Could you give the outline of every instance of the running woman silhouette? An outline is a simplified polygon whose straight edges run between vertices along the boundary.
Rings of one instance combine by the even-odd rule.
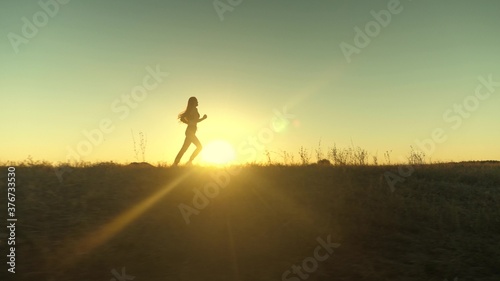
[[[196,147],[196,149],[191,156],[186,165],[191,165],[195,157],[200,153],[202,149],[202,145],[198,139],[196,135],[197,127],[197,123],[202,121],[207,118],[206,113],[201,119],[197,109],[198,101],[196,97],[189,97],[188,104],[186,110],[178,115],[178,119],[182,122],[188,125],[185,134],[186,138],[185,139],[182,147],[177,155],[173,164],[174,166],[178,165],[182,157],[192,142]]]

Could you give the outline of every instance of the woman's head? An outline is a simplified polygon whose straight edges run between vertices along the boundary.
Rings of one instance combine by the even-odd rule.
[[[193,96],[194,97],[190,97],[188,101],[188,105],[187,108],[189,109],[197,106],[198,104],[198,102],[197,98]]]
[[[198,106],[198,102],[197,98],[193,96],[189,98],[187,107],[185,111],[181,112],[178,116],[178,118],[181,122],[186,123],[187,123],[185,119],[184,118],[189,112]]]

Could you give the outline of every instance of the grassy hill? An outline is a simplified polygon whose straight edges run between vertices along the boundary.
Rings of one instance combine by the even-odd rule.
[[[126,166],[102,163],[83,167],[73,167],[58,178],[55,169],[48,165],[25,165],[16,167],[16,212],[18,220],[16,230],[16,280],[118,280],[112,272],[134,276],[136,280],[294,280],[454,280],[500,280],[500,164],[487,162],[425,165],[414,166],[414,172],[390,188],[384,173],[400,174],[396,166],[246,166],[231,170],[196,167],[154,167],[146,165]],[[6,183],[7,167],[1,167],[0,182]],[[335,243],[335,249],[331,252],[319,241]],[[2,231],[0,245],[6,249],[7,235]],[[5,191],[0,207],[7,210]]]

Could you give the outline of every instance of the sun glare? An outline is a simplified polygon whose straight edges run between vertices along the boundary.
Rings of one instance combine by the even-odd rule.
[[[216,164],[220,165],[223,164],[227,164],[235,159],[235,153],[234,149],[232,145],[226,141],[220,140],[215,140],[203,146],[202,155],[202,160],[207,163],[212,164]]]

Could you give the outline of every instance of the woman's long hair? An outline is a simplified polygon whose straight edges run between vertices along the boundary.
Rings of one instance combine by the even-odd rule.
[[[182,122],[188,124],[188,123],[185,118],[188,113],[193,109],[196,107],[196,102],[197,100],[195,96],[189,98],[188,103],[186,109],[182,112],[178,114],[178,120]]]

